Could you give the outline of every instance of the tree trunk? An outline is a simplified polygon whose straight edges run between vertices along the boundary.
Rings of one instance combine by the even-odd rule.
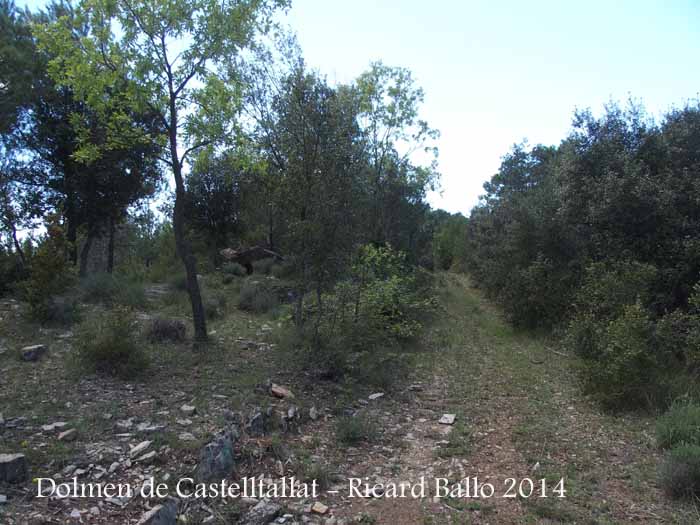
[[[108,254],[107,255],[107,267],[106,269],[107,273],[112,274],[114,267],[114,255],[115,233],[116,228],[115,221],[114,217],[110,217],[109,224]]]
[[[207,338],[206,320],[197,276],[196,261],[189,243],[186,237],[185,226],[185,189],[182,174],[182,166],[178,157],[177,128],[177,112],[175,97],[171,86],[170,93],[170,122],[169,137],[171,161],[176,187],[176,195],[173,213],[173,226],[177,252],[185,267],[187,288],[192,308],[194,329],[194,336],[196,341],[205,342]]]
[[[95,228],[89,226],[87,234],[86,239],[80,254],[80,260],[79,275],[81,278],[86,276],[90,250],[97,232]]]

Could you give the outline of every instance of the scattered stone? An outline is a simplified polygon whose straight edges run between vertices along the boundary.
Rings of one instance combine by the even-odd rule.
[[[413,384],[408,387],[408,389],[411,391],[418,392],[422,392],[424,389],[422,385],[418,384]]]
[[[195,472],[195,479],[199,482],[205,482],[224,479],[230,474],[234,466],[234,457],[233,444],[239,438],[236,432],[228,431],[218,436],[211,442],[204,446],[201,450],[199,456],[199,460]]]
[[[136,428],[137,432],[144,433],[152,433],[159,432],[165,429],[167,427],[164,425],[155,425],[148,422],[145,422],[138,424]]]
[[[178,438],[182,441],[195,441],[196,437],[191,433],[187,432],[182,432],[184,433],[179,434]]]
[[[95,506],[92,506],[89,511],[91,515],[95,516],[99,516],[100,515],[100,511],[99,507]]]
[[[61,431],[68,426],[66,422],[54,422],[54,423],[46,425],[42,425],[42,431],[47,432]]]
[[[123,430],[127,430],[131,428],[133,425],[133,418],[127,418],[129,419],[122,420],[118,420],[116,423],[116,427]]]
[[[4,414],[0,413],[0,426],[3,426],[5,422],[4,417],[3,419],[3,415]]]
[[[197,413],[196,408],[196,407],[187,404],[183,404],[180,408],[181,412],[182,412],[187,416],[191,416]]]
[[[70,464],[63,468],[64,469],[60,472],[63,476],[68,477],[76,471],[77,467],[76,465]]]
[[[140,463],[150,463],[154,460],[156,456],[156,452],[155,451],[151,451],[136,459],[135,458],[135,462]]]
[[[259,501],[245,516],[242,521],[246,525],[266,525],[275,519],[283,508],[279,505],[266,500]]]
[[[70,518],[75,519],[79,519],[81,518],[81,514],[79,510],[77,509],[73,509],[70,514]]]
[[[21,349],[21,360],[28,362],[33,362],[37,361],[46,353],[47,349],[45,345],[41,344],[27,346]]]
[[[109,474],[114,473],[119,467],[121,465],[117,462],[113,462],[110,466],[108,470]]]
[[[156,505],[142,516],[137,525],[176,525],[177,521],[177,500],[173,499],[169,499],[163,504]]]
[[[186,419],[177,419],[176,422],[181,425],[184,426],[188,426],[192,424],[192,421],[189,419],[184,418]]]
[[[74,441],[77,437],[78,433],[77,429],[74,428],[70,429],[60,433],[57,440],[62,441],[69,442]]]
[[[270,387],[270,393],[274,396],[281,399],[294,398],[294,394],[288,389],[282,386],[272,383]]]
[[[7,502],[7,496],[0,494],[0,505],[8,503]]]
[[[453,425],[456,419],[456,414],[442,414],[444,415],[440,418],[439,423],[445,425]]]
[[[374,393],[370,395],[369,394],[368,399],[371,401],[373,401],[381,398],[386,394],[382,393]]]
[[[314,406],[309,409],[309,418],[314,421],[318,419],[319,415],[317,408]]]
[[[129,455],[132,459],[133,458],[139,455],[146,450],[150,446],[152,442],[150,441],[144,441],[130,449]]]
[[[19,483],[26,480],[28,476],[28,467],[27,460],[24,454],[0,454],[0,482]]]
[[[316,514],[323,515],[327,513],[329,509],[328,506],[327,506],[320,502],[315,502],[312,506],[311,508],[311,512]]]

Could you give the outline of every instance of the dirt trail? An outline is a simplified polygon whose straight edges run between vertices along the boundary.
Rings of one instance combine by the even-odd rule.
[[[379,401],[363,409],[382,421],[386,430],[381,445],[348,454],[339,468],[347,475],[367,476],[371,482],[416,483],[424,476],[429,486],[439,477],[455,483],[470,477],[495,486],[495,497],[452,497],[344,499],[336,502],[335,516],[356,517],[362,512],[372,517],[366,523],[415,524],[471,523],[478,524],[559,523],[698,523],[699,515],[696,507],[667,500],[656,485],[656,469],[660,458],[653,441],[653,419],[634,416],[607,416],[582,398],[577,388],[570,358],[540,340],[513,331],[492,307],[470,288],[466,277],[446,275],[443,301],[445,312],[436,329],[436,345],[426,354],[422,386]],[[458,422],[452,427],[437,424],[441,414],[456,413]],[[530,498],[518,495],[519,485],[525,494],[529,493],[530,479],[535,487]],[[554,489],[565,488],[563,496]]]

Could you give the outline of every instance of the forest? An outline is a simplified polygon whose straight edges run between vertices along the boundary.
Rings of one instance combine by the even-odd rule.
[[[576,109],[569,133],[558,145],[514,144],[469,216],[430,207],[428,193],[440,190],[439,131],[423,119],[424,92],[409,69],[376,61],[349,83],[332,82],[308,65],[296,37],[279,22],[291,6],[289,0],[113,0],[53,1],[40,9],[19,8],[12,0],[0,0],[0,518],[12,524],[31,523],[325,523],[694,523],[700,516],[700,139],[700,104],[691,100],[655,120],[636,99],[609,103],[601,114]],[[125,481],[141,487],[151,479],[240,480],[249,474],[272,486],[291,475],[318,482],[328,493],[318,500],[251,498],[247,501],[117,498],[83,500],[43,494],[37,478]],[[556,487],[561,496],[472,502],[450,497],[395,503],[379,497],[358,503],[334,495],[352,472],[381,486],[422,476],[466,479],[478,470],[493,478],[534,477],[542,491]]]

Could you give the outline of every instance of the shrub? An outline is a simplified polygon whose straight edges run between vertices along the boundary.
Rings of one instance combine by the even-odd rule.
[[[157,318],[152,321],[148,331],[148,339],[152,342],[181,342],[185,340],[186,334],[186,326],[181,320]]]
[[[364,415],[357,415],[349,417],[344,417],[339,419],[336,426],[336,437],[339,442],[348,445],[355,445],[361,442],[371,442],[376,439],[378,430],[374,422]]]
[[[700,445],[684,444],[676,447],[669,451],[664,460],[660,469],[660,483],[666,493],[675,498],[692,498],[700,495]]]
[[[660,372],[661,367],[650,343],[651,338],[652,324],[647,313],[639,302],[624,308],[621,315],[603,327],[598,328],[595,357],[586,360],[583,370],[584,389],[607,408],[628,408],[649,407],[654,405],[665,396],[665,384]]]
[[[65,238],[63,230],[56,216],[50,216],[45,223],[47,232],[30,261],[30,278],[25,282],[24,289],[25,297],[29,304],[30,315],[35,319],[43,322],[51,320],[52,311],[51,306],[52,298],[66,290],[70,284],[72,277],[68,267],[67,260],[68,244]]]
[[[146,302],[146,296],[144,288],[141,283],[108,273],[96,273],[87,276],[80,281],[80,294],[83,301],[93,303],[101,303],[107,305],[121,305],[133,308],[137,308],[145,306]]]
[[[692,445],[696,445],[700,446],[700,405],[689,403],[676,403],[668,411],[657,420],[656,429],[657,442],[660,447],[666,449],[682,444]]]
[[[148,367],[148,359],[143,349],[137,342],[134,336],[135,328],[135,323],[129,314],[122,310],[118,310],[84,325],[76,338],[77,362],[81,369],[86,371],[128,379],[138,375]]]
[[[185,273],[177,273],[168,278],[168,283],[170,287],[178,291],[187,291],[187,279]]]
[[[279,279],[283,279],[291,277],[294,275],[296,268],[296,262],[293,257],[288,257],[283,261],[274,263],[271,268],[271,275]]]
[[[233,262],[228,262],[223,265],[221,271],[226,276],[245,276],[246,272],[245,268],[241,265],[237,263]]]
[[[278,306],[279,302],[276,293],[268,287],[256,281],[250,281],[243,284],[238,299],[238,308],[242,310],[260,314],[269,312]]]
[[[80,311],[77,303],[69,297],[52,297],[47,303],[43,314],[44,322],[64,326],[69,326],[79,321],[80,317]]]
[[[216,319],[223,316],[227,303],[227,298],[225,294],[219,291],[213,292],[203,289],[202,292],[202,298],[205,314],[208,319]]]
[[[265,259],[261,259],[253,262],[253,268],[255,273],[269,275],[273,266],[275,263],[275,258],[267,258]]]

